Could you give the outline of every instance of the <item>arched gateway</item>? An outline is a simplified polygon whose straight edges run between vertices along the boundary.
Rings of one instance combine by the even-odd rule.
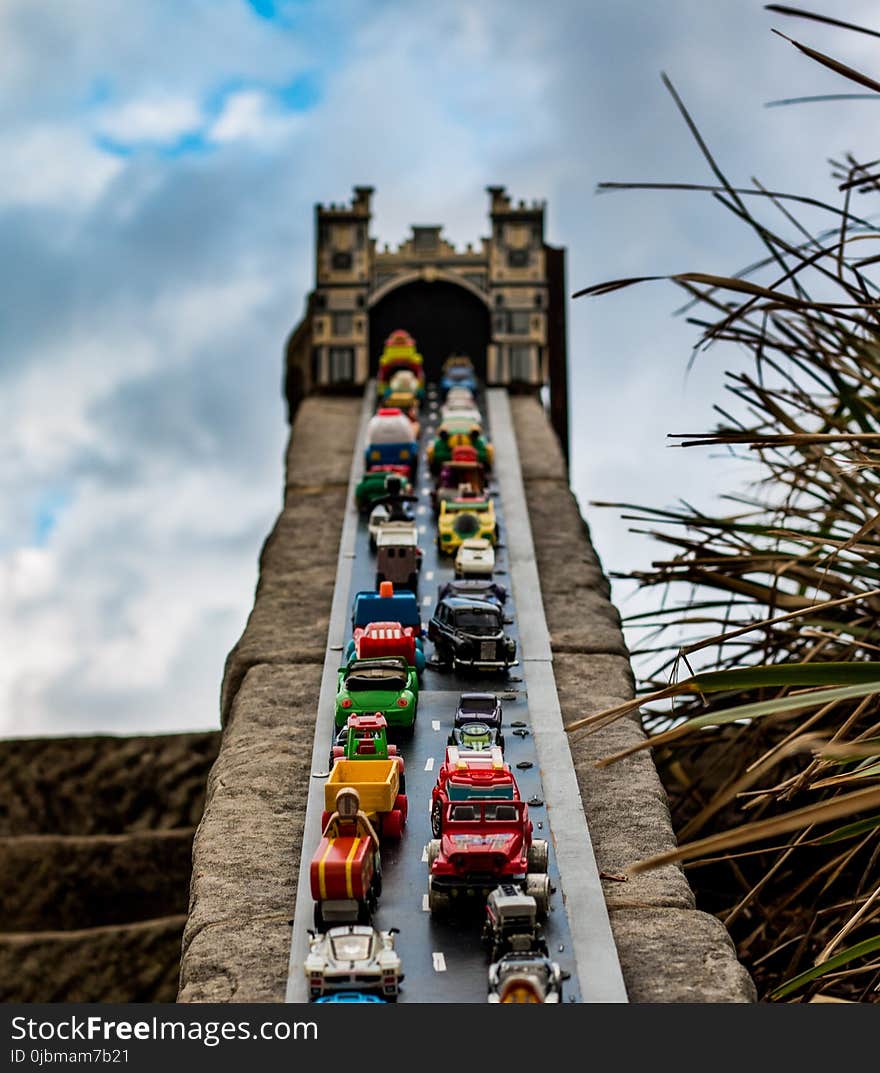
[[[568,440],[564,252],[544,241],[544,203],[513,203],[503,187],[489,187],[491,235],[460,250],[443,237],[441,226],[413,226],[411,236],[394,249],[380,248],[370,234],[372,187],[356,187],[350,205],[315,206],[316,278],[304,316],[288,340],[286,388],[291,415],[303,396],[313,391],[349,391],[361,388],[375,370],[384,339],[397,328],[409,330],[425,359],[428,378],[436,378],[443,361],[452,353],[468,353],[485,383],[534,392],[549,386],[551,419],[565,449]]]

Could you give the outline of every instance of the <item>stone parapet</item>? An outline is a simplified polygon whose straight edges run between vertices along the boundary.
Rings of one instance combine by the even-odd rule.
[[[284,508],[263,548],[255,604],[242,637],[227,660],[222,690],[223,739],[208,785],[206,808],[194,840],[190,909],[183,940],[179,1001],[283,1001],[314,727],[350,466],[361,412],[360,399],[312,396],[302,401],[293,424],[287,458]],[[617,611],[609,600],[610,588],[569,485],[562,452],[539,402],[529,396],[510,398],[558,688],[565,723],[633,696],[633,677]],[[694,908],[694,897],[681,868],[669,867],[628,879],[602,878],[630,1001],[754,1002],[755,990],[720,922]],[[617,765],[597,770],[594,761],[645,736],[635,716],[592,734],[572,737],[572,757],[602,877],[618,877],[627,865],[675,845],[666,796],[649,753],[642,752]]]

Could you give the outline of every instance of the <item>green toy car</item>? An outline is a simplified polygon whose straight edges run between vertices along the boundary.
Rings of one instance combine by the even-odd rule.
[[[409,478],[409,471],[407,467],[391,465],[374,466],[366,472],[357,485],[355,491],[355,500],[358,510],[368,515],[377,501],[388,494],[387,483],[390,477],[399,477],[403,482],[402,494],[406,495],[411,494],[412,488]]]
[[[418,701],[418,679],[416,667],[409,665],[403,657],[383,657],[370,659],[353,659],[339,670],[335,710],[335,725],[339,729],[345,726],[351,715],[366,714],[380,714],[384,716],[390,729],[411,731],[416,717]]]

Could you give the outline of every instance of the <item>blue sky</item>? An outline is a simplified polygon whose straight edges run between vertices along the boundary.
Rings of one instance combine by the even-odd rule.
[[[412,223],[442,221],[454,242],[476,241],[486,230],[485,184],[505,183],[514,197],[548,199],[548,240],[568,247],[569,291],[614,276],[687,270],[729,271],[754,258],[754,244],[707,196],[636,193],[596,196],[599,180],[707,180],[708,171],[659,80],[668,72],[731,178],[834,197],[826,158],[849,149],[873,158],[874,101],[767,109],[769,99],[848,89],[770,32],[773,25],[876,75],[880,61],[875,41],[772,16],[750,0],[623,0],[611,5],[570,0],[421,3],[398,0],[160,0],[121,7],[117,0],[8,0],[0,6],[0,244],[6,269],[0,307],[0,377],[7,406],[2,449],[0,735],[165,730],[215,726],[223,661],[251,609],[259,548],[280,507],[286,425],[281,389],[284,342],[312,283],[312,204],[346,199],[355,183],[376,186],[374,232],[381,242],[400,242]],[[572,479],[607,570],[645,564],[654,550],[612,512],[588,509],[589,500],[711,501],[726,477],[706,455],[665,449],[665,433],[709,426],[729,356],[711,351],[684,377],[694,330],[671,316],[678,292],[659,284],[570,305],[573,433]],[[868,21],[873,4],[836,3],[837,17]]]

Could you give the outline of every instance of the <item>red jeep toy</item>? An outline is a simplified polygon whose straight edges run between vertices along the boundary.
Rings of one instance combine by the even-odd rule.
[[[495,746],[485,752],[461,751],[455,744],[447,747],[445,762],[440,767],[436,784],[432,789],[431,824],[434,837],[439,838],[442,832],[442,821],[444,809],[448,802],[462,801],[467,802],[480,800],[515,801],[520,799],[518,787],[509,765],[504,762],[501,749]]]
[[[434,917],[448,913],[454,903],[461,905],[473,895],[481,896],[480,906],[499,883],[515,883],[534,899],[541,919],[547,915],[551,890],[548,872],[549,849],[546,840],[533,840],[527,804],[521,800],[505,801],[473,800],[468,802],[448,801],[443,807],[441,817],[441,838],[429,841],[427,848],[429,879],[429,910]]]

